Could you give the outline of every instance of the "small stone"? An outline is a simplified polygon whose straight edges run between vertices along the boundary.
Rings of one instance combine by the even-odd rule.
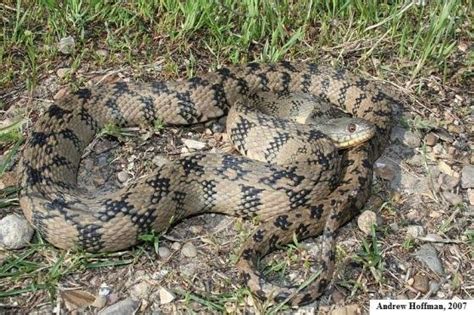
[[[129,175],[128,173],[124,171],[120,171],[117,175],[117,177],[119,181],[119,182],[124,183],[129,179]]]
[[[409,227],[408,225],[406,232],[407,236],[408,236],[414,239],[415,238],[419,237],[425,234],[425,232],[423,226],[415,225],[410,225]]]
[[[97,51],[96,49],[96,54],[99,56],[104,58],[108,56],[109,53],[108,50],[104,49],[98,49]]]
[[[393,189],[397,190],[401,190],[409,194],[422,194],[426,193],[430,191],[429,179],[426,177],[419,177],[407,172],[402,172],[399,176],[399,181],[397,181],[398,178],[391,182],[390,185]]]
[[[361,314],[361,310],[359,306],[356,304],[351,304],[341,307],[339,307],[330,312],[330,315],[357,315]]]
[[[462,203],[462,197],[459,195],[455,193],[447,191],[444,191],[442,194],[444,198],[449,204],[453,205],[457,205]]]
[[[464,132],[465,131],[462,125],[460,125],[450,124],[447,129],[451,134],[453,133],[460,134]]]
[[[415,274],[413,285],[411,286],[417,290],[423,293],[427,293],[429,290],[429,278],[425,275],[420,273],[416,275]]]
[[[75,45],[75,41],[73,37],[71,36],[67,36],[69,37],[61,38],[58,44],[58,50],[62,53],[67,55],[72,53],[74,51]]]
[[[111,294],[112,290],[112,288],[108,285],[106,283],[102,283],[99,288],[99,296],[103,296],[106,297]]]
[[[9,214],[0,220],[0,246],[9,249],[17,249],[22,248],[28,245],[31,239],[34,232],[33,228],[31,226],[26,219],[15,214]]]
[[[384,160],[380,159],[375,164],[375,175],[385,180],[391,181],[394,179],[397,172],[397,166],[394,164]]]
[[[459,184],[460,183],[460,179],[461,178],[452,176],[445,174],[440,174],[440,176],[438,178],[438,185],[439,183],[441,189],[447,191],[451,191],[455,189]]]
[[[90,305],[92,306],[99,309],[103,308],[107,303],[107,297],[99,295],[95,298],[95,299],[93,303]]]
[[[467,165],[462,168],[461,182],[462,188],[474,188],[474,165]]]
[[[420,146],[421,142],[420,136],[414,132],[408,131],[400,127],[394,127],[391,136],[392,140],[398,140],[400,141],[407,146],[411,148],[417,148]]]
[[[180,269],[181,274],[189,278],[195,277],[194,276],[196,272],[197,268],[197,267],[196,263],[187,263],[189,264],[179,266],[179,271]]]
[[[474,205],[474,189],[469,189],[467,192],[468,199],[470,204],[473,205]]]
[[[425,157],[419,154],[415,154],[410,158],[405,161],[410,165],[413,166],[421,167],[420,166],[424,165],[425,161]]]
[[[170,162],[169,161],[166,157],[165,157],[161,155],[157,155],[152,159],[152,163],[156,165],[158,167],[160,167]]]
[[[56,73],[58,77],[59,78],[61,79],[65,77],[71,70],[70,68],[61,68],[59,69],[58,69]]]
[[[440,251],[443,249],[444,243],[442,243],[444,239],[443,237],[437,234],[435,234],[429,233],[431,234],[427,234],[423,239],[423,241],[427,242],[431,242],[431,246],[432,244],[436,249]]]
[[[150,284],[146,281],[142,281],[130,287],[130,295],[132,299],[136,300],[147,299],[150,294],[151,290],[152,289]]]
[[[53,97],[54,100],[58,100],[64,98],[68,93],[68,88],[65,87],[65,88],[60,89]]]
[[[296,315],[306,315],[317,314],[318,312],[317,313],[318,308],[317,308],[313,305],[309,304],[311,305],[303,306],[299,306],[298,309],[294,310],[291,314]],[[234,311],[233,314],[239,314],[239,312],[238,311]],[[321,308],[319,308],[319,311],[321,311]],[[288,314],[290,314],[289,312]],[[325,312],[324,314],[326,314]]]
[[[436,294],[438,291],[440,287],[440,284],[438,282],[434,281],[430,281],[429,286],[429,290],[431,293],[432,294]]]
[[[175,295],[173,293],[166,289],[162,287],[159,290],[160,303],[161,305],[170,303],[175,299]]]
[[[414,255],[419,261],[423,263],[433,271],[439,274],[444,274],[444,270],[441,262],[439,258],[438,257],[436,249],[431,245],[429,244],[424,244],[416,251]]]
[[[377,216],[373,211],[367,210],[360,214],[360,215],[357,220],[358,226],[361,231],[363,231],[366,235],[370,235],[372,225],[376,225],[378,220]]]
[[[190,139],[182,139],[182,141],[184,144],[188,149],[197,150],[201,150],[205,148],[206,147],[206,143],[203,142]]]
[[[176,251],[180,249],[181,248],[181,244],[179,242],[175,242],[171,245],[171,249],[175,250]]]
[[[162,280],[165,276],[169,274],[169,270],[163,268],[158,271],[152,274],[151,278],[155,280]]]
[[[431,132],[427,134],[424,139],[426,144],[426,145],[430,146],[434,146],[437,142],[439,138],[435,133]]]
[[[459,179],[459,174],[452,169],[447,163],[443,161],[439,161],[438,166],[439,170],[445,174],[446,174],[452,177],[458,177]]]
[[[186,257],[192,258],[196,256],[197,255],[197,251],[195,247],[192,242],[186,242],[183,246],[181,250],[181,253]]]
[[[198,225],[194,225],[190,227],[190,231],[194,234],[201,234],[203,230],[203,226]]]
[[[398,223],[394,222],[394,223],[389,224],[389,227],[393,230],[391,231],[397,232],[399,230],[399,226]]]
[[[102,315],[122,315],[135,314],[138,309],[140,306],[140,302],[129,298],[126,299],[118,302],[102,310],[97,314]]]
[[[161,246],[158,249],[158,253],[159,257],[164,259],[169,257],[171,254],[171,252],[167,247]]]
[[[439,143],[437,143],[434,147],[433,145],[433,149],[432,151],[435,156],[441,156],[445,154],[446,152],[445,148]]]
[[[332,299],[335,304],[336,304],[344,300],[346,297],[343,293],[338,290],[334,290],[332,294]]]

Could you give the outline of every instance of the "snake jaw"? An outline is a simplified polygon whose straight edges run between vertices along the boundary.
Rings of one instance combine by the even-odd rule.
[[[368,141],[375,135],[376,129],[372,123],[360,118],[344,117],[338,118],[331,119],[323,124],[318,125],[315,127],[330,138],[338,149],[346,149],[358,146]]]

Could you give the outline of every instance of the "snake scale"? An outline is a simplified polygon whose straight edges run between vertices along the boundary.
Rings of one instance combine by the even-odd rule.
[[[27,219],[46,240],[59,248],[92,251],[115,251],[135,245],[140,234],[153,230],[163,231],[171,224],[190,215],[205,212],[220,212],[247,218],[258,217],[260,224],[243,246],[238,266],[245,282],[258,297],[297,305],[309,303],[319,297],[330,280],[334,263],[334,235],[339,226],[351,219],[364,204],[369,196],[373,171],[372,165],[386,145],[392,122],[392,106],[396,101],[383,90],[367,80],[340,69],[309,63],[282,62],[277,64],[264,65],[253,63],[233,68],[224,68],[186,80],[141,83],[117,82],[92,88],[84,88],[52,104],[37,121],[25,145],[20,163],[20,205]],[[92,197],[77,189],[77,174],[82,152],[106,123],[121,126],[152,125],[157,119],[168,125],[188,125],[207,121],[228,113],[228,129],[233,130],[232,141],[240,152],[250,151],[251,147],[262,147],[261,143],[247,140],[250,132],[270,139],[261,162],[235,155],[202,153],[186,156],[164,165],[151,174],[118,191],[99,197]],[[317,97],[375,125],[375,136],[364,144],[348,150],[341,156],[330,140],[318,131],[296,131],[303,140],[316,140],[314,145],[302,144],[287,133],[293,128],[290,122],[267,115],[250,120],[246,98],[259,92],[279,95],[301,93]],[[256,260],[281,245],[291,242],[296,234],[299,239],[322,234],[323,249],[320,259],[321,274],[314,282],[300,290],[268,283],[256,268]],[[281,146],[293,140],[301,145],[298,150],[307,153],[303,161],[293,156],[294,150],[280,150]],[[267,163],[280,154],[288,154],[289,167]]]

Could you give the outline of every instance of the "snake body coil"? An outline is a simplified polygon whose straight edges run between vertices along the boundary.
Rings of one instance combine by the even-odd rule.
[[[391,126],[391,106],[394,101],[385,92],[368,81],[347,72],[313,64],[296,64],[286,62],[275,65],[249,64],[239,68],[225,68],[187,80],[170,82],[134,83],[119,82],[90,89],[83,89],[50,106],[37,122],[25,146],[20,166],[21,184],[20,203],[26,217],[45,239],[60,248],[80,248],[89,251],[115,251],[134,245],[139,235],[153,230],[162,231],[169,227],[171,220],[179,220],[196,213],[218,212],[245,217],[258,216],[262,224],[245,244],[238,265],[248,286],[259,296],[299,304],[307,303],[318,297],[329,280],[332,270],[334,233],[340,225],[350,220],[366,201],[370,191],[373,163],[385,146]],[[203,122],[226,114],[229,110],[228,126],[233,143],[242,153],[253,152],[255,147],[263,147],[263,154],[255,154],[258,161],[235,155],[197,154],[185,157],[164,165],[151,174],[127,187],[99,198],[93,198],[79,191],[76,184],[78,168],[83,151],[105,124],[114,124],[118,126],[151,125],[158,119],[166,124],[185,125]],[[259,115],[250,120],[245,103],[246,98],[260,92],[279,94],[303,93],[317,97],[340,107],[353,115],[376,125],[376,136],[366,144],[347,151],[342,161],[332,141],[317,131],[295,131],[299,136],[292,135],[293,123],[267,115]],[[321,277],[312,284],[296,293],[290,288],[282,288],[266,283],[255,267],[257,257],[264,255],[279,245],[291,242],[295,233],[300,239],[319,234],[324,231]],[[286,156],[290,165],[269,164],[280,156]],[[306,153],[304,160],[293,155],[296,147]],[[307,139],[316,141],[314,145],[306,145]]]

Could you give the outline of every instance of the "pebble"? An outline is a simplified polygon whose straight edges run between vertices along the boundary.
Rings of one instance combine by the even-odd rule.
[[[429,290],[432,294],[436,294],[438,291],[440,287],[440,284],[438,282],[434,281],[430,281],[429,286]]]
[[[411,226],[407,226],[406,232],[407,236],[408,236],[414,239],[425,234],[425,230],[424,230],[423,226],[417,225],[409,225]]]
[[[61,68],[59,69],[58,69],[56,73],[58,77],[59,78],[61,79],[65,77],[71,70],[70,68]]]
[[[61,38],[58,44],[58,50],[62,53],[67,55],[72,53],[74,51],[75,45],[75,41],[73,37],[72,36],[68,36],[68,37]]]
[[[167,158],[161,155],[157,155],[152,159],[152,163],[156,165],[158,167],[160,167],[168,163],[170,161]]]
[[[106,297],[111,294],[112,290],[112,288],[108,285],[105,283],[101,283],[100,287],[99,288],[99,296],[103,296]]]
[[[419,273],[416,276],[415,274],[413,285],[411,286],[417,290],[423,293],[427,293],[429,290],[429,279],[426,275]]]
[[[462,201],[463,201],[461,196],[455,193],[447,191],[443,191],[442,195],[447,202],[452,205],[457,205],[462,203]]]
[[[436,249],[431,245],[429,244],[424,244],[416,251],[414,255],[419,261],[423,263],[429,268],[433,271],[439,274],[444,274],[444,270],[441,262],[439,258],[438,257]]]
[[[462,168],[461,182],[462,188],[474,188],[474,165],[467,165]]]
[[[207,143],[199,141],[190,139],[182,139],[182,141],[187,148],[190,149],[197,150],[201,150],[205,148]]]
[[[308,315],[317,314],[317,309],[315,306],[311,306],[310,305],[306,306],[302,306],[298,307],[299,308],[290,314],[297,315]],[[239,313],[235,311],[232,313],[237,314]]]
[[[453,170],[451,166],[446,163],[446,162],[441,160],[440,162],[439,160],[438,166],[439,170],[444,173],[450,176],[455,177],[459,177],[459,174]]]
[[[440,251],[443,249],[444,243],[441,242],[445,239],[443,237],[437,234],[435,234],[429,233],[431,234],[427,234],[423,239],[424,241],[431,242],[431,246],[432,244],[436,249]]]
[[[393,230],[391,231],[397,232],[399,230],[399,226],[398,223],[394,222],[390,224],[389,223],[389,227]]]
[[[397,169],[399,169],[395,164],[388,161],[382,160],[384,159],[378,159],[374,166],[375,168],[375,175],[385,180],[391,181],[395,178],[397,171]]]
[[[194,225],[190,227],[190,231],[194,234],[201,234],[203,230],[203,226],[199,225]]]
[[[470,204],[473,205],[474,205],[474,189],[469,189],[467,192],[468,199]]]
[[[439,143],[437,143],[433,148],[433,150],[432,151],[435,156],[441,156],[445,154],[446,152],[446,151],[443,146]]]
[[[361,314],[361,310],[359,306],[356,304],[351,304],[341,307],[337,308],[330,312],[330,315],[357,315]]]
[[[440,176],[438,178],[438,185],[439,183],[441,189],[445,191],[451,191],[455,189],[459,184],[460,183],[460,179],[461,178],[452,176],[445,174],[440,174]]]
[[[96,54],[101,57],[105,57],[104,58],[108,56],[109,53],[108,50],[104,49],[98,49],[97,51],[96,49]]]
[[[175,299],[175,295],[171,292],[165,288],[161,287],[159,290],[160,303],[161,305],[170,303]]]
[[[143,299],[147,299],[152,289],[150,284],[146,281],[142,281],[130,287],[130,295],[132,299],[138,300]]]
[[[195,275],[197,268],[197,267],[196,263],[189,263],[185,265],[181,265],[179,268],[181,274],[189,278],[191,278]]]
[[[397,140],[401,142],[407,146],[411,148],[417,148],[420,146],[421,142],[420,136],[416,133],[409,131],[406,130],[400,127],[394,127],[391,136],[392,140]]]
[[[117,175],[118,180],[122,183],[126,182],[129,178],[129,174],[125,171],[120,171]]]
[[[195,247],[192,242],[186,242],[183,246],[181,250],[181,253],[186,257],[192,258],[196,256],[197,255],[197,251]]]
[[[418,177],[409,173],[405,172],[401,172],[398,182],[398,177],[390,183],[391,188],[398,191],[402,190],[409,194],[421,194],[426,193],[430,191],[429,181],[428,177]]]
[[[159,257],[165,259],[163,258],[168,258],[171,254],[171,252],[167,247],[161,246],[158,249],[158,253]]]
[[[17,249],[22,248],[28,245],[31,239],[34,232],[33,228],[31,226],[26,219],[15,214],[9,214],[0,220],[0,246],[4,247],[8,249]]]
[[[426,144],[426,145],[430,146],[434,146],[437,142],[439,138],[435,133],[431,132],[427,134],[424,139]]]
[[[176,251],[180,249],[181,248],[181,244],[179,242],[175,242],[171,245],[171,249],[175,250]]]
[[[138,309],[140,306],[140,302],[132,299],[133,298],[128,298],[126,299],[118,302],[102,310],[97,314],[102,315],[124,315],[135,314]]]
[[[54,100],[56,100],[64,98],[68,93],[68,88],[66,87],[59,89],[58,91],[53,97]]]
[[[378,219],[376,214],[373,211],[367,210],[362,213],[359,216],[357,220],[358,225],[359,229],[367,235],[370,235],[371,231],[371,228],[373,224],[377,224]]]

